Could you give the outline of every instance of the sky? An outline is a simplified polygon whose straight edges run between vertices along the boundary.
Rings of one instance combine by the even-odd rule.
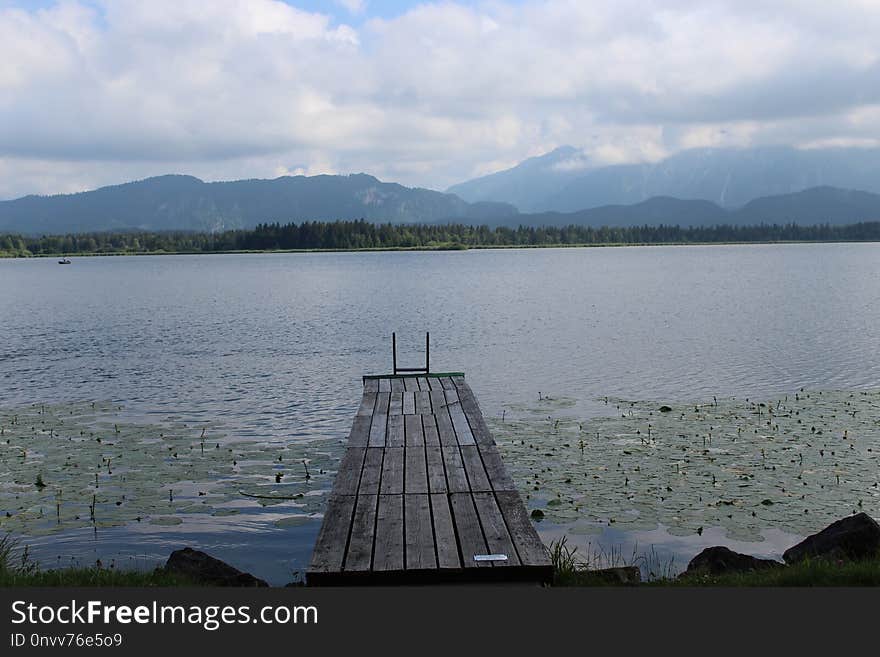
[[[383,180],[437,189],[507,167],[565,144],[584,149],[574,166],[659,160],[685,148],[790,145],[800,148],[880,146],[880,0],[724,0],[684,1],[494,0],[427,2],[399,0],[0,0],[0,200],[36,193],[68,193],[165,173],[186,173],[208,180],[367,172]]]

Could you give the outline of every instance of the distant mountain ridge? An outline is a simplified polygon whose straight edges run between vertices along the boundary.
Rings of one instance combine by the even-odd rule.
[[[724,224],[735,225],[781,224],[816,225],[820,224],[843,225],[880,220],[880,194],[829,187],[817,187],[794,193],[764,197],[751,201],[739,209],[725,209],[710,201],[680,199],[669,197],[656,197],[631,205],[614,204],[568,213],[552,212],[523,214],[490,221],[492,226],[565,226],[612,227],[674,225],[684,227],[715,226]]]
[[[27,196],[16,200],[0,201],[0,231],[30,234],[66,233],[112,230],[194,230],[212,232],[241,228],[251,228],[260,223],[276,222],[287,223],[309,220],[364,219],[377,222],[410,223],[434,223],[450,217],[462,217],[478,222],[518,213],[510,204],[485,202],[469,203],[452,194],[382,182],[366,173],[344,176],[321,175],[311,177],[301,176],[206,183],[192,176],[166,175],[75,194],[48,196]]]
[[[880,194],[826,186],[814,187],[794,193],[771,195],[754,199],[737,208],[726,208],[708,200],[656,196],[631,204],[613,203],[571,212],[548,212],[520,214],[513,205],[485,202],[467,203],[455,195],[381,182],[365,173],[346,176],[285,177],[276,179],[207,183],[190,176],[168,175],[72,195],[32,196],[0,203],[0,231],[35,235],[85,232],[142,230],[147,231],[182,230],[209,232],[253,227],[260,223],[294,223],[362,218],[375,223],[458,223],[512,226],[570,225],[619,227],[648,225],[711,226],[722,224],[744,225],[797,223],[804,226],[825,223],[837,225],[880,220]]]
[[[574,147],[561,147],[543,156],[529,159],[510,169],[452,186],[447,190],[470,202],[491,200],[512,203],[523,212],[570,212],[609,205],[630,205],[660,196],[711,201],[724,208],[739,208],[756,198],[793,193],[815,187],[827,186],[880,193],[880,149],[849,148],[799,149],[788,147],[769,147],[738,149],[710,148],[686,150],[658,162],[607,166],[599,166]]]

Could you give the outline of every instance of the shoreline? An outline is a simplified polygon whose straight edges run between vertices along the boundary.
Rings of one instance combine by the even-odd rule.
[[[347,253],[418,252],[446,252],[491,250],[574,249],[675,246],[724,246],[769,245],[836,244],[877,244],[880,240],[759,240],[737,241],[716,241],[624,242],[592,243],[568,243],[501,245],[454,245],[403,247],[374,247],[339,249],[322,248],[306,249],[259,249],[203,251],[199,250],[91,252],[83,253],[46,253],[23,255],[0,252],[0,259],[30,259],[72,257],[152,256],[163,255],[226,255],[249,254]]]

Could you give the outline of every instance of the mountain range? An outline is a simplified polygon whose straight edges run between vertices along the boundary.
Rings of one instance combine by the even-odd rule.
[[[610,226],[671,224],[685,226],[768,223],[835,224],[880,220],[880,149],[825,149],[805,150],[783,147],[747,149],[702,149],[685,151],[657,163],[599,166],[582,151],[572,147],[562,147],[539,157],[528,159],[513,168],[456,185],[444,192],[383,182],[368,174],[300,176],[209,183],[187,175],[166,175],[80,193],[49,196],[31,196],[0,202],[0,231],[34,235],[116,230],[184,230],[212,232],[253,227],[260,223],[363,219],[374,222],[409,223],[440,223],[453,220],[471,224],[506,225],[568,225]]]
[[[379,222],[408,223],[432,223],[451,217],[461,217],[470,222],[483,223],[493,218],[514,216],[518,210],[510,204],[486,202],[469,203],[452,194],[382,182],[366,174],[343,175],[290,176],[269,180],[248,180],[206,183],[192,176],[166,175],[75,194],[25,197],[0,203],[0,232],[16,232],[26,234],[47,234],[115,230],[192,230],[212,232],[242,228],[251,228],[260,223],[286,223],[310,220],[363,219]]]
[[[601,166],[580,150],[565,145],[544,155],[526,160],[513,168],[454,185],[447,190],[467,201],[499,201],[513,204],[522,212],[570,212],[614,204],[623,205],[639,203],[657,196],[707,200],[725,208],[738,208],[757,198],[791,193],[814,187],[828,186],[880,193],[880,149],[848,148],[800,149],[788,147],[770,147],[739,149],[710,148],[685,150],[658,162]]]
[[[733,209],[724,208],[710,201],[667,197],[656,197],[631,205],[609,205],[567,213],[554,212],[519,214],[504,218],[497,218],[487,221],[492,226],[564,226],[573,225],[595,227],[609,227],[675,225],[685,227],[729,225],[788,224],[813,225],[822,224],[843,225],[880,220],[880,194],[829,187],[817,187],[790,194],[762,197],[751,201],[739,208]]]

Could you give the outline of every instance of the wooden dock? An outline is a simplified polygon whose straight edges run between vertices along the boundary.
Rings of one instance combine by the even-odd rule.
[[[365,377],[363,399],[352,426],[346,451],[340,463],[306,579],[308,585],[403,584],[480,581],[549,581],[552,571],[548,553],[531,524],[522,501],[504,466],[473,393],[461,374],[432,374],[412,376]]]

